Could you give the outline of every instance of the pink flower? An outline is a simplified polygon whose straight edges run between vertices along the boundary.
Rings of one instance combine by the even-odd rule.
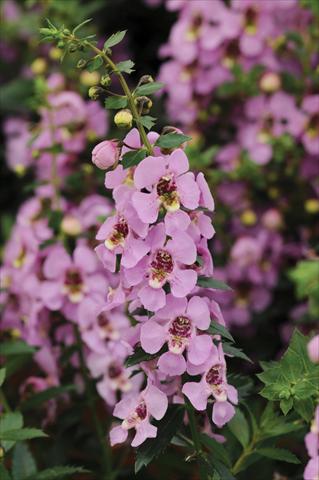
[[[187,396],[194,408],[201,411],[206,409],[208,398],[212,396],[215,400],[213,407],[212,418],[213,422],[219,427],[221,427],[231,419],[235,413],[235,410],[232,404],[238,404],[237,390],[231,385],[227,384],[226,377],[226,367],[224,359],[220,357],[220,360],[216,362],[216,357],[213,363],[208,367],[199,383],[193,382],[189,382],[185,383],[182,389],[183,394]]]
[[[168,403],[166,395],[153,385],[148,385],[145,390],[138,395],[133,395],[122,400],[116,405],[113,414],[117,417],[123,420],[121,425],[113,428],[110,432],[110,437],[111,445],[124,442],[127,438],[129,429],[135,429],[135,435],[131,444],[133,447],[137,447],[148,438],[155,438],[157,433],[157,428],[149,422],[151,417],[160,420],[165,414],[167,409]]]
[[[154,223],[157,219],[160,207],[164,207],[166,211],[173,212],[179,209],[181,205],[188,209],[194,209],[198,207],[200,193],[193,174],[188,171],[189,167],[188,160],[183,150],[177,149],[167,157],[154,157],[150,156],[144,159],[136,168],[134,175],[134,184],[138,190],[146,189],[151,193],[138,192],[134,193],[132,199],[133,204],[141,220],[146,223]]]
[[[109,168],[115,164],[119,159],[119,148],[117,142],[113,140],[107,141],[107,140],[100,143],[95,146],[92,152],[92,161],[99,169],[105,170]]]
[[[156,311],[165,305],[165,293],[163,289],[164,285],[169,282],[172,293],[175,297],[183,297],[190,293],[196,284],[197,278],[197,273],[191,269],[185,269],[185,267],[193,264],[196,260],[196,247],[194,241],[185,232],[176,232],[173,238],[166,242],[166,236],[164,224],[159,224],[152,228],[146,240],[150,247],[150,255],[142,259],[133,269],[125,270],[124,275],[129,285],[138,285],[138,296],[145,308],[152,311]]]
[[[186,370],[186,364],[183,353],[187,349],[188,360],[195,365],[203,364],[208,358],[211,352],[212,346],[212,338],[208,335],[199,334],[198,329],[201,331],[206,330],[210,324],[210,314],[208,306],[204,299],[196,296],[191,298],[188,302],[184,297],[178,299],[168,294],[165,307],[158,311],[156,315],[142,325],[141,330],[141,345],[144,351],[151,353],[157,353],[165,343],[167,343],[169,352],[164,353],[159,357],[158,364],[159,370],[171,376],[183,374]]]
[[[99,245],[96,249],[97,254],[109,271],[114,272],[116,263],[116,254],[122,254],[121,263],[125,268],[132,268],[149,252],[150,248],[144,240],[135,237],[140,236],[145,237],[147,232],[147,225],[142,222],[137,216],[133,207],[128,206],[125,210],[125,214],[118,213],[117,215],[110,217],[103,223],[98,232],[96,238],[104,241],[104,245]]]
[[[62,308],[66,308],[65,312],[72,318],[74,314],[74,309],[88,294],[92,295],[96,294],[101,295],[107,289],[107,282],[105,277],[97,272],[98,264],[94,252],[84,245],[78,245],[74,251],[72,259],[62,246],[56,246],[51,249],[43,265],[43,272],[45,279],[41,285],[41,297],[45,306],[51,310],[57,310]]]

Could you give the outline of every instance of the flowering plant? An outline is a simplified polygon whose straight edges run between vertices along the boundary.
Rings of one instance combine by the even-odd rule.
[[[103,478],[115,478],[125,471],[116,445],[129,442],[136,451],[135,473],[151,463],[170,446],[182,448],[174,454],[185,456],[190,473],[198,469],[200,479],[240,478],[256,462],[269,459],[298,464],[298,458],[287,449],[277,449],[277,438],[300,430],[312,419],[317,393],[314,386],[318,378],[318,367],[307,356],[307,337],[296,331],[287,352],[279,362],[263,363],[259,379],[265,386],[260,394],[267,400],[258,411],[250,408],[247,398],[256,397],[247,365],[251,360],[238,348],[225,323],[217,294],[231,288],[216,278],[209,243],[215,233],[212,223],[214,201],[203,173],[191,171],[185,148],[190,138],[174,127],[164,127],[160,135],[152,130],[156,119],[149,115],[152,105],[151,95],[163,87],[145,74],[131,91],[124,76],[132,71],[134,63],[130,60],[115,63],[111,51],[125,36],[124,30],[111,35],[100,49],[90,35],[78,36],[86,21],[71,30],[48,21],[48,26],[40,30],[47,41],[57,41],[63,55],[80,53],[78,68],[102,72],[99,85],[91,86],[88,93],[92,101],[104,95],[106,109],[117,110],[113,120],[117,127],[129,130],[122,139],[103,140],[92,149],[92,163],[105,173],[104,183],[110,199],[93,193],[77,202],[61,195],[66,164],[58,155],[79,154],[85,148],[89,115],[82,100],[67,92],[47,92],[33,145],[44,164],[36,175],[45,182],[37,187],[35,196],[22,207],[5,251],[3,273],[6,283],[3,331],[15,332],[25,341],[7,342],[2,354],[6,358],[23,353],[32,354],[46,377],[29,377],[20,390],[32,394],[20,406],[26,410],[46,401],[47,414],[42,426],[45,430],[56,419],[60,401],[71,404],[85,397],[101,450],[97,468]],[[20,479],[36,475],[35,461],[27,448],[9,443],[43,436],[39,430],[24,429],[22,419],[11,412],[9,403],[2,392],[4,408],[0,440],[6,457],[1,469],[9,479],[7,453],[13,447],[13,479],[26,457],[32,466]],[[256,271],[247,264],[247,259],[258,263],[269,239],[262,238],[260,247],[252,252],[248,240],[234,247],[233,256],[238,262],[238,275],[254,277]],[[80,468],[39,472],[39,478],[56,478],[84,471]],[[98,134],[104,115],[90,103]],[[122,89],[121,94],[109,89],[116,78]],[[103,418],[97,407],[97,393],[103,400]],[[235,374],[236,370],[236,360],[244,362],[241,375]],[[308,436],[306,442],[311,458],[316,458]],[[7,362],[1,373],[2,381],[11,367]],[[65,378],[72,379],[72,385],[65,385]],[[311,460],[306,470],[313,471]],[[264,280],[272,282],[270,273]]]

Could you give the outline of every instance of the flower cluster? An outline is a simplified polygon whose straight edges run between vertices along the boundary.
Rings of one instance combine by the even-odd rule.
[[[160,77],[165,84],[169,97],[167,105],[171,118],[187,126],[201,119],[200,110],[209,104],[217,87],[234,79],[234,66],[239,64],[245,72],[251,71],[255,66],[263,65],[269,73],[262,81],[264,90],[271,91],[278,86],[279,79],[275,74],[284,68],[294,71],[297,67],[294,62],[281,48],[283,35],[291,29],[298,31],[309,22],[310,16],[309,12],[300,8],[296,0],[277,0],[275,10],[271,0],[260,1],[256,0],[233,0],[229,6],[220,0],[209,2],[204,0],[190,1],[167,0],[166,7],[170,10],[178,10],[178,19],[171,30],[168,43],[160,48],[161,57],[170,57],[161,68]]]
[[[3,290],[1,294],[1,304],[5,305],[2,313],[1,330],[3,336],[22,339],[29,345],[38,349],[34,357],[45,377],[29,377],[21,387],[22,391],[37,391],[59,384],[62,376],[61,357],[65,347],[72,345],[76,340],[73,326],[78,325],[84,342],[88,345],[87,354],[91,355],[100,348],[98,339],[111,338],[118,341],[119,336],[98,317],[89,314],[88,304],[102,305],[107,291],[111,287],[113,280],[102,268],[93,250],[94,234],[100,224],[99,218],[110,213],[111,209],[109,201],[98,195],[87,196],[78,206],[62,198],[58,231],[48,212],[55,206],[50,186],[37,188],[36,194],[22,205],[17,216],[17,220],[3,254],[3,264],[1,268],[1,283]],[[110,319],[117,324],[122,317],[122,326],[126,328],[128,320],[119,312]],[[107,352],[117,360],[119,356],[112,345]],[[72,358],[72,365],[77,368],[76,358]],[[89,237],[81,236],[84,232],[90,232]]]
[[[63,179],[74,170],[78,154],[84,150],[88,141],[93,141],[105,135],[108,128],[107,113],[98,103],[91,101],[84,101],[80,95],[73,90],[66,89],[64,76],[58,73],[52,73],[46,81],[41,82],[42,104],[38,111],[41,119],[34,125],[20,118],[10,118],[5,122],[6,144],[6,159],[9,167],[19,174],[23,174],[28,167],[34,166],[36,170],[36,175],[39,180],[49,180],[52,174],[51,167],[54,154],[56,158],[56,176]]]
[[[134,167],[126,168],[121,161],[124,155],[141,147],[138,130],[133,128],[124,138],[120,161],[113,170],[106,172],[105,185],[112,191],[116,212],[106,220],[98,231],[97,239],[103,242],[95,250],[108,271],[119,271],[119,283],[105,305],[108,312],[125,303],[132,319],[132,334],[129,342],[135,349],[139,346],[149,359],[138,363],[147,378],[146,387],[135,397],[124,398],[115,406],[114,415],[122,420],[122,424],[111,431],[111,444],[120,443],[126,440],[130,428],[137,430],[131,445],[138,446],[147,438],[155,438],[157,429],[149,422],[152,417],[158,420],[164,416],[169,402],[174,403],[183,402],[184,394],[198,411],[205,410],[209,397],[213,402],[212,420],[219,428],[231,419],[235,412],[233,404],[237,404],[237,392],[227,381],[225,357],[219,335],[211,335],[208,330],[212,319],[224,325],[223,318],[218,306],[211,298],[212,290],[198,287],[198,278],[212,276],[213,266],[207,242],[215,235],[210,216],[214,208],[214,202],[203,174],[199,173],[195,176],[189,169],[189,162],[182,148],[164,150],[156,145],[159,135],[152,131],[147,135],[153,151]],[[92,160],[96,164],[96,153],[103,151],[111,164],[111,146],[104,142],[93,150]],[[199,375],[203,376],[198,388],[193,382],[184,380]],[[112,163],[117,162],[119,156],[115,155]]]
[[[216,198],[221,206],[216,213],[215,225],[226,231],[228,238],[215,238],[216,275],[234,287],[234,292],[222,294],[221,300],[227,325],[250,325],[253,318],[273,306],[274,312],[277,290],[282,297],[282,284],[287,285],[283,272],[302,259],[315,257],[315,240],[318,233],[313,220],[319,210],[318,189],[319,167],[319,136],[318,123],[319,101],[316,76],[318,56],[312,45],[316,34],[316,18],[313,12],[294,0],[278,0],[274,10],[272,1],[234,0],[227,5],[221,1],[183,1],[167,0],[164,4],[168,10],[177,11],[177,19],[173,26],[167,43],[160,48],[160,57],[170,57],[162,64],[159,75],[166,87],[168,116],[193,134],[193,165],[198,169],[204,169],[210,186],[214,188]],[[291,317],[293,321],[305,318],[306,309],[296,300],[291,306]],[[216,147],[200,153],[205,136],[213,136]],[[294,82],[296,75],[301,81]],[[310,33],[305,34],[306,25]]]

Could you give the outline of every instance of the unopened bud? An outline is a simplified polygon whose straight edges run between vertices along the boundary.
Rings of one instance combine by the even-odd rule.
[[[49,52],[49,55],[52,60],[59,60],[61,58],[62,54],[61,50],[55,47],[52,47]]]
[[[276,73],[270,72],[266,72],[261,78],[259,83],[260,89],[264,92],[268,93],[272,93],[279,90],[281,86],[281,80],[278,74]]]
[[[152,100],[148,97],[144,96],[140,96],[135,99],[135,103],[140,113],[145,114],[149,113],[150,110],[152,106]]]
[[[102,142],[95,146],[92,152],[92,161],[99,169],[105,170],[109,168],[115,164],[119,160],[120,150],[118,144],[116,140],[107,140]]]
[[[313,199],[308,199],[305,203],[305,209],[308,213],[313,214],[315,214],[319,212],[319,200],[312,198]]]
[[[150,75],[143,75],[140,79],[138,83],[138,86],[145,85],[143,84],[153,83],[154,81],[153,77]]]
[[[255,212],[252,210],[245,210],[242,214],[240,218],[241,221],[243,225],[247,226],[251,226],[255,224],[257,220],[257,218]]]
[[[267,229],[275,231],[280,229],[282,225],[283,222],[282,217],[279,211],[275,209],[269,209],[263,214],[262,218],[262,222],[263,224]]]
[[[88,95],[92,100],[96,100],[98,99],[100,94],[102,90],[100,87],[96,86],[92,86],[88,91]]]
[[[71,215],[66,215],[63,219],[61,223],[61,228],[62,232],[66,234],[71,236],[75,236],[79,235],[82,231],[82,227],[80,221],[75,217]]]
[[[106,74],[101,77],[100,83],[103,87],[107,87],[110,86],[111,82],[111,78],[110,75]]]
[[[47,67],[47,64],[45,59],[43,58],[36,58],[31,65],[31,69],[34,74],[39,75],[43,74],[45,71]]]
[[[130,128],[132,127],[133,117],[131,111],[127,109],[123,109],[116,113],[114,120],[115,124],[120,128]]]
[[[95,86],[99,82],[100,78],[100,74],[97,72],[89,72],[85,70],[86,71],[81,72],[80,76],[80,80],[81,84],[88,87]]]

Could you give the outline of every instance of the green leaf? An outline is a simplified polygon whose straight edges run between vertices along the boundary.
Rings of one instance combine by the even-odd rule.
[[[140,117],[139,121],[146,129],[150,130],[155,124],[156,118],[148,115],[147,115]]]
[[[0,388],[3,384],[5,379],[6,374],[6,370],[5,368],[1,368],[0,371]]]
[[[125,60],[127,61],[118,62],[120,63],[116,64],[117,69],[121,72],[127,73],[129,74],[133,72],[134,70],[133,68],[135,64],[134,63],[134,62],[130,60]]]
[[[13,457],[12,472],[14,480],[23,480],[27,477],[36,473],[37,471],[37,467],[34,459],[28,447],[25,443],[16,443],[13,453]]]
[[[141,347],[137,347],[132,355],[131,355],[126,359],[125,364],[126,367],[130,367],[135,365],[141,362],[152,360],[155,358],[159,357],[160,355],[164,353],[168,350],[167,345],[164,345],[157,353],[153,354],[146,353]]]
[[[292,407],[294,402],[292,397],[291,397],[287,399],[282,399],[280,402],[280,407],[285,416],[290,411]]]
[[[221,480],[236,480],[229,469],[222,463],[218,460],[214,459],[210,462],[212,466],[219,475]]]
[[[271,459],[276,460],[282,461],[290,463],[299,464],[300,462],[298,458],[292,453],[288,450],[279,448],[257,448],[256,451],[258,454]]]
[[[215,321],[211,321],[211,323],[207,331],[212,335],[220,335],[220,336],[229,340],[232,342],[235,342],[234,338],[232,336],[228,330],[222,325]]]
[[[92,59],[91,59],[87,65],[87,70],[91,73],[99,69],[103,64],[103,60],[101,56],[97,56]]]
[[[202,434],[200,435],[201,439],[201,443],[212,452],[213,456],[214,459],[218,459],[227,466],[230,467],[231,465],[229,455],[225,447],[221,443],[217,442],[214,438],[210,437],[206,434]]]
[[[11,477],[9,473],[6,469],[2,463],[0,463],[0,476],[1,480],[11,480]]]
[[[307,399],[297,400],[295,399],[293,404],[294,408],[296,411],[306,422],[310,422],[314,416],[314,410],[315,406],[314,405],[314,401],[310,398],[305,398]]]
[[[5,356],[18,355],[28,354],[32,354],[36,352],[35,348],[28,345],[24,342],[21,340],[12,340],[14,341],[9,341],[1,343],[1,355]]]
[[[319,381],[319,366],[311,362],[308,356],[307,349],[308,338],[303,335],[297,330],[295,330],[288,348],[280,361],[261,364],[264,371],[256,376],[266,385],[259,394],[268,399],[274,401],[282,401],[281,405],[285,411],[289,411],[288,407],[291,406],[286,400],[292,398],[292,400],[301,400],[308,399],[316,395]]]
[[[76,391],[76,386],[72,384],[70,385],[49,388],[33,395],[29,398],[23,402],[21,404],[20,408],[25,411],[39,407],[43,403],[51,399],[68,392]]]
[[[6,361],[6,377],[7,379],[11,376],[16,372],[22,368],[24,368],[31,362],[32,358],[29,354],[22,354],[20,355],[13,355],[8,357]]]
[[[160,82],[151,82],[137,87],[134,93],[137,96],[147,96],[163,88],[164,84]]]
[[[104,46],[104,50],[106,50],[116,45],[122,41],[126,34],[127,30],[123,30],[125,31],[118,31],[117,33],[113,34],[105,41]]]
[[[298,430],[303,427],[300,422],[294,422],[289,418],[283,416],[276,413],[274,409],[274,402],[269,402],[266,407],[262,414],[260,421],[260,432],[263,439],[274,438],[272,437],[282,436]]]
[[[0,432],[0,440],[11,441],[22,441],[31,439],[35,438],[46,437],[48,436],[41,430],[34,428],[22,428],[20,429],[15,429],[3,431]]]
[[[80,29],[85,25],[92,21],[92,18],[88,19],[82,22],[73,29],[72,33],[73,35]]]
[[[164,418],[158,422],[154,422],[158,429],[157,437],[154,439],[147,439],[137,450],[135,466],[135,474],[139,472],[141,468],[148,465],[151,461],[162,453],[169,444],[171,440],[183,423],[184,413],[184,408],[180,405],[172,405],[168,410]]]
[[[208,277],[203,276],[199,276],[197,282],[197,286],[199,286],[205,288],[209,288],[221,290],[231,290],[233,289],[223,282],[219,280]]]
[[[8,430],[12,430],[19,429],[23,427],[23,418],[21,413],[19,412],[9,412],[11,413],[6,413],[0,416],[0,437],[3,432],[4,432]],[[15,442],[9,441],[5,441],[1,442],[4,449],[6,451],[11,450],[9,449],[13,447],[14,443]]]
[[[126,107],[127,105],[127,98],[124,96],[111,96],[105,99],[105,107],[108,109],[121,109]]]
[[[147,155],[147,154],[146,150],[142,149],[140,150],[136,150],[125,153],[122,158],[122,164],[124,169],[125,169],[138,165]]]
[[[182,134],[176,133],[168,133],[170,134],[161,135],[157,140],[155,144],[155,145],[160,147],[163,148],[175,148],[188,141],[191,140],[191,137]]]
[[[224,353],[233,356],[231,357],[236,357],[247,361],[251,363],[253,363],[251,359],[242,351],[242,349],[234,347],[234,346],[226,342],[224,342],[223,345],[223,349]]]
[[[66,477],[69,478],[70,475],[86,473],[90,473],[89,471],[81,467],[65,466],[58,466],[46,469],[34,475],[29,476],[24,480],[54,480]]]
[[[227,425],[229,429],[242,446],[244,449],[248,446],[250,439],[250,432],[249,425],[244,415],[239,408],[236,408],[236,413],[231,420]]]

